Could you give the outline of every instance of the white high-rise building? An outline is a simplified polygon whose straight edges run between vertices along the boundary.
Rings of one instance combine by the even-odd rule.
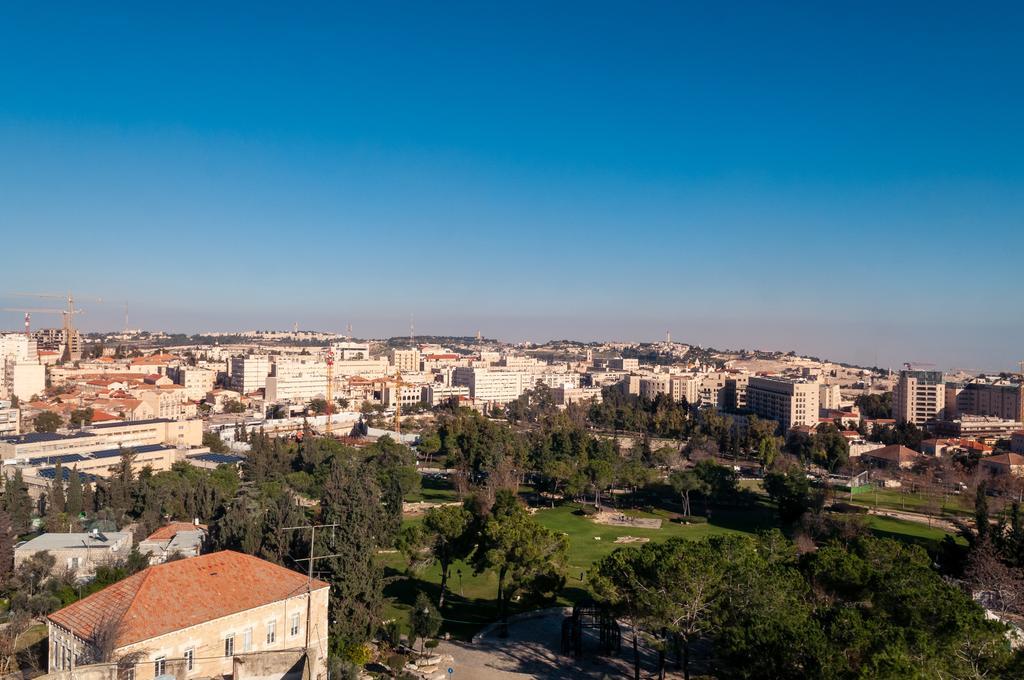
[[[278,357],[273,365],[272,374],[266,378],[266,401],[271,402],[306,402],[316,398],[325,398],[327,390],[327,365],[324,359],[310,355],[299,355],[301,356]]]
[[[15,397],[21,401],[28,401],[34,396],[44,394],[46,382],[46,367],[39,363],[34,342],[25,334],[0,334],[0,398],[8,399]]]
[[[270,357],[265,355],[251,355],[253,356],[235,357],[230,358],[230,383],[231,389],[242,394],[249,394],[266,387],[267,381],[271,368]]]

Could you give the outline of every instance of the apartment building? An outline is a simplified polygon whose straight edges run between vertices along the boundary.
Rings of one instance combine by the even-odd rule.
[[[630,358],[614,357],[606,360],[605,365],[608,370],[617,371],[635,371],[639,370],[639,360],[635,358]]]
[[[671,377],[667,374],[658,374],[650,376],[640,376],[638,380],[638,394],[641,398],[651,400],[655,399],[659,394],[668,394],[671,390]]]
[[[263,355],[250,355],[252,356],[232,357],[229,361],[229,372],[231,389],[242,394],[250,394],[266,387],[267,378],[270,374],[271,368],[271,361],[269,356]]]
[[[556,405],[561,406],[567,406],[571,404],[578,404],[586,402],[601,403],[603,399],[602,388],[598,387],[573,387],[561,386],[552,389],[552,397]]]
[[[12,403],[9,401],[0,401],[0,437],[16,435],[20,433],[20,410],[16,408],[12,408]]]
[[[527,382],[526,373],[519,371],[512,371],[475,367],[457,367],[453,374],[453,385],[467,387],[472,399],[479,404],[498,405],[503,405],[515,400],[527,389],[532,385]]]
[[[240,670],[253,667],[246,677],[282,678],[298,663],[300,677],[323,680],[327,673],[329,584],[257,558],[232,551],[225,551],[154,565],[47,616],[50,672],[76,670],[99,657],[98,646],[112,636],[113,658],[132,658],[132,667],[121,676],[141,680],[165,677],[239,677]],[[266,665],[277,657],[286,661],[278,672],[272,672]]]
[[[169,369],[168,374],[176,384],[183,387],[185,398],[194,401],[201,401],[207,393],[213,390],[216,380],[216,372],[210,369],[190,366],[180,366]]]
[[[0,334],[0,398],[7,399],[14,397],[22,401],[30,401],[34,396],[43,394],[46,383],[46,366],[39,362],[35,345],[25,334]]]
[[[744,373],[730,373],[726,375],[723,388],[720,392],[720,401],[724,404],[724,408],[728,411],[738,412],[748,408],[747,392],[750,376]]]
[[[421,401],[431,406],[436,406],[453,398],[470,398],[470,391],[468,387],[464,386],[447,385],[439,383],[430,383],[420,387],[421,393]]]
[[[963,384],[947,383],[945,387],[945,418],[952,419],[961,415],[988,416],[1017,421],[1024,421],[1024,383],[1014,383],[1004,380],[991,382],[979,380]]]
[[[307,402],[316,398],[325,398],[327,391],[327,365],[324,359],[310,355],[300,356],[278,357],[273,364],[271,375],[266,378],[266,401],[271,403],[280,402]]]
[[[944,415],[946,390],[942,372],[935,371],[902,370],[893,392],[893,414],[896,422],[910,422],[921,427],[929,421],[940,418]]]
[[[181,385],[173,385],[154,386],[148,389],[134,389],[131,394],[149,406],[155,418],[176,420],[194,416],[195,412],[189,413],[189,402]],[[194,403],[191,408],[194,412]]]
[[[819,406],[818,402],[819,392],[817,383],[804,380],[774,377],[751,376],[747,388],[747,407],[760,417],[777,421],[784,433],[794,426],[817,426]]]
[[[729,374],[722,372],[702,373],[700,385],[698,392],[699,396],[699,403],[704,406],[710,406],[725,410],[726,406],[726,397],[725,390],[726,384]]]
[[[839,384],[828,385],[822,383],[819,387],[819,408],[826,411],[840,410],[841,406],[841,393]]]
[[[331,348],[334,354],[335,361],[365,361],[371,358],[369,344],[359,342],[346,341],[332,343]]]
[[[419,349],[395,349],[392,354],[394,368],[403,373],[412,373],[421,371],[421,354]]]

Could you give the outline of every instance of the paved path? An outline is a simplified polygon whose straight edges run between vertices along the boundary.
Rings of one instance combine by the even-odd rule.
[[[454,656],[452,680],[522,680],[526,678],[600,680],[604,678],[632,678],[632,640],[629,628],[624,628],[622,634],[622,654],[615,658],[588,656],[578,661],[559,653],[563,615],[561,611],[555,611],[538,618],[517,621],[510,624],[508,638],[500,638],[494,633],[486,635],[477,643],[448,641],[441,643],[435,653]],[[656,667],[656,656],[649,650],[643,650],[644,677],[649,677]],[[669,673],[669,677],[681,677],[681,674]]]

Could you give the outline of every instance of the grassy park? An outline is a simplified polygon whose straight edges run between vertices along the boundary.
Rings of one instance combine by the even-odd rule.
[[[763,495],[753,507],[738,509],[714,509],[707,523],[682,524],[675,520],[678,514],[662,508],[621,511],[630,516],[662,519],[661,529],[654,529],[600,524],[582,513],[578,504],[567,503],[551,508],[539,508],[534,516],[543,526],[567,536],[570,545],[567,584],[558,597],[558,604],[570,604],[588,596],[587,573],[598,560],[625,544],[615,542],[618,537],[627,536],[662,541],[675,537],[698,539],[712,535],[735,533],[755,534],[779,526],[774,505]],[[449,583],[449,592],[443,614],[446,620],[443,629],[455,638],[467,638],[497,617],[496,603],[497,577],[491,572],[475,574],[471,565],[457,561],[453,566]],[[384,594],[393,600],[388,615],[405,625],[409,609],[418,592],[423,591],[436,600],[439,593],[440,567],[434,564],[413,575],[408,574],[406,557],[400,553],[393,552],[380,555],[390,581]],[[869,528],[878,535],[932,547],[946,535],[941,529],[910,521],[872,515],[866,517]],[[424,479],[424,487],[417,500],[445,502],[457,499],[454,490],[446,487],[445,479]],[[880,491],[879,498],[891,503],[899,501],[899,493]],[[523,602],[520,607],[527,610],[538,604]],[[759,484],[747,485],[753,491],[760,491]],[[422,518],[406,518],[406,523],[417,522]]]

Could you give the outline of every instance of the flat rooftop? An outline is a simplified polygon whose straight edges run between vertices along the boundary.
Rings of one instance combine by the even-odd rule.
[[[99,532],[95,534],[89,533],[49,533],[43,534],[17,547],[16,550],[23,551],[62,550],[80,548],[108,548],[127,539],[130,544],[131,536],[130,532],[113,532],[107,533]]]

